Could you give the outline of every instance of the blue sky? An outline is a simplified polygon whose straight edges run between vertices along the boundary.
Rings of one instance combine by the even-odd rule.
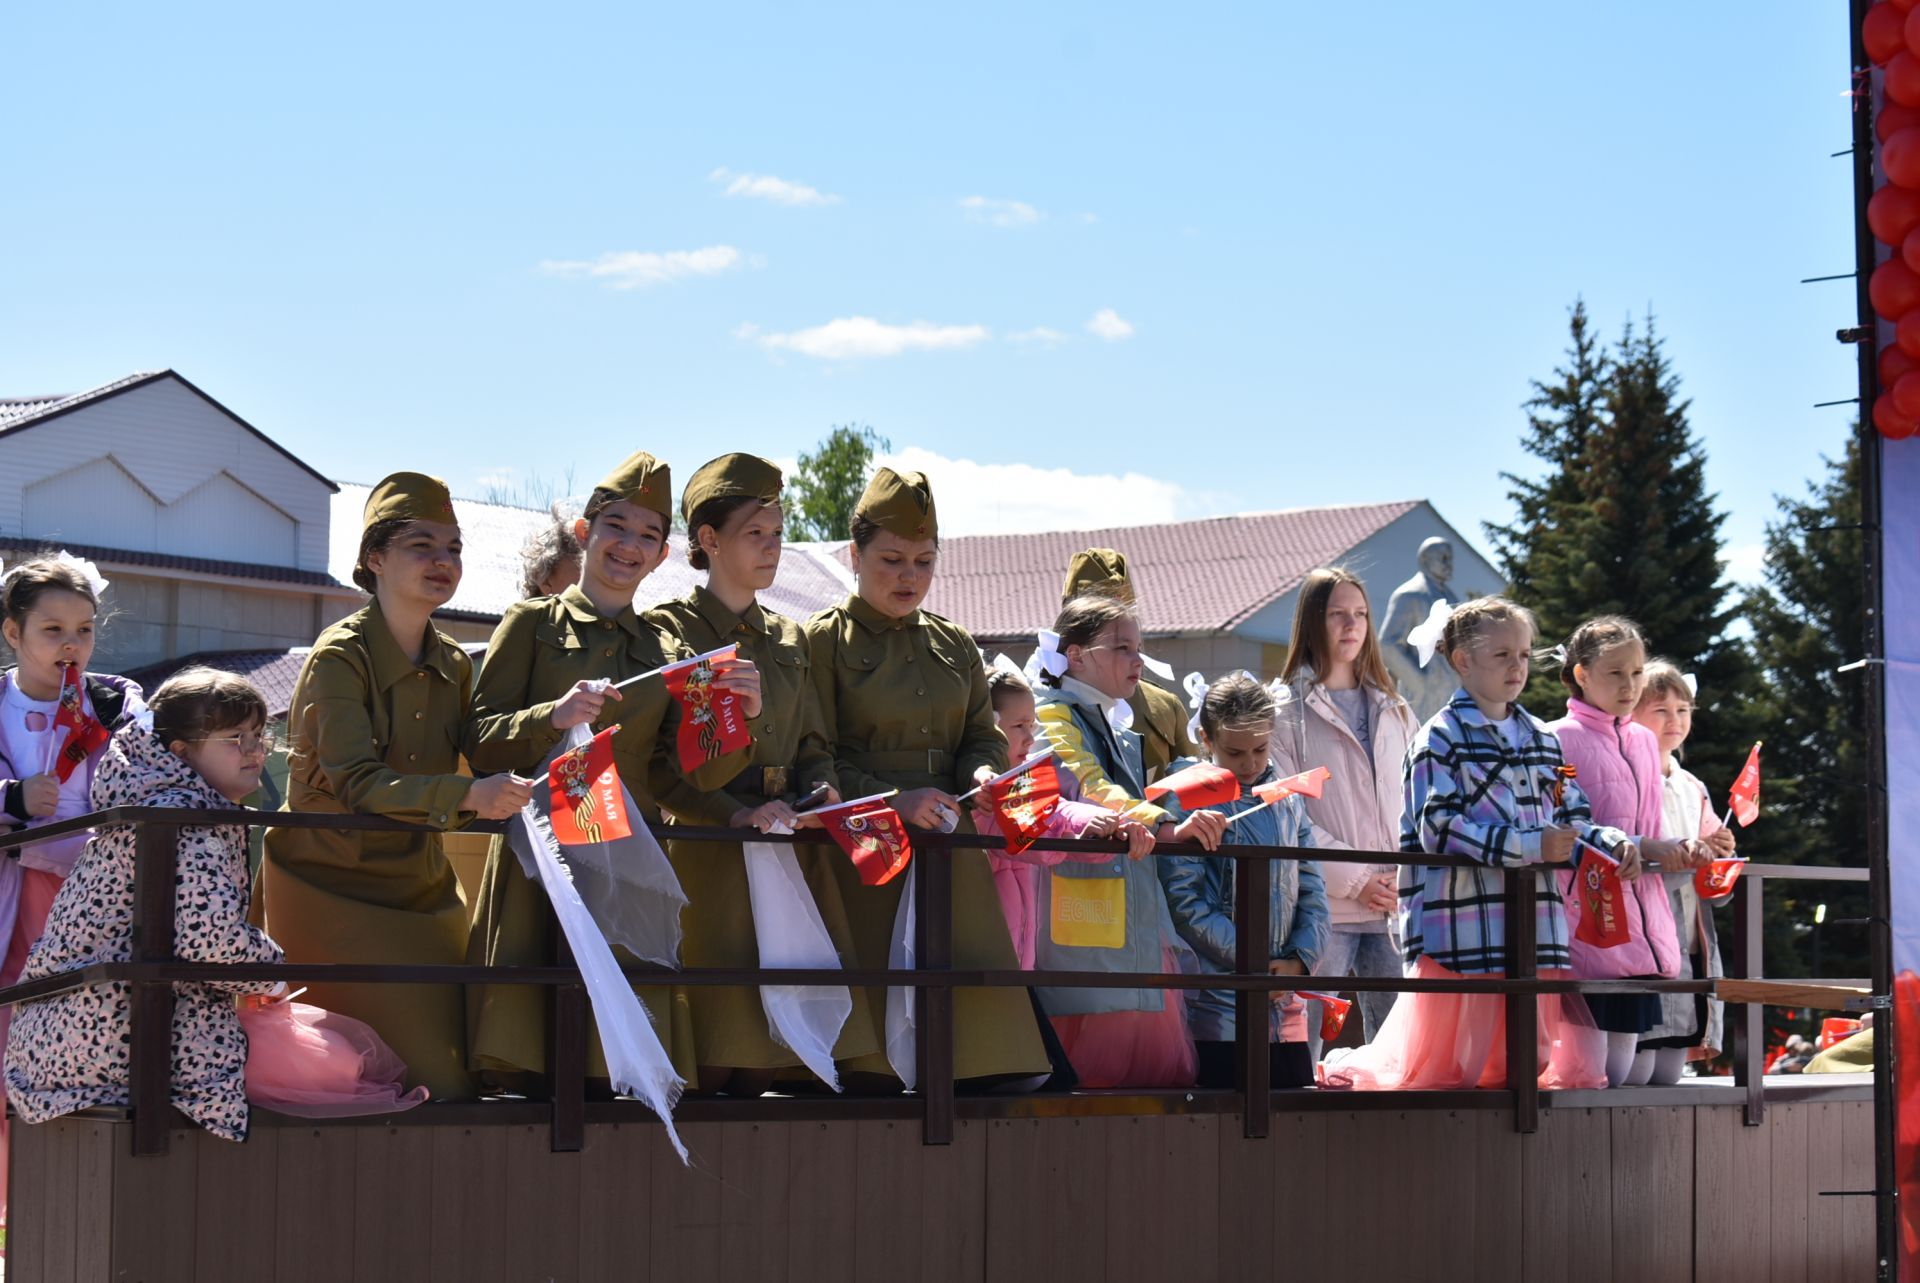
[[[1582,294],[1606,334],[1652,306],[1686,387],[1740,565],[1749,569],[1776,491],[1797,489],[1842,444],[1849,411],[1810,405],[1853,394],[1851,355],[1831,338],[1851,317],[1851,283],[1795,283],[1851,267],[1849,134],[1845,3],[1312,4],[1272,0],[1241,5],[695,6],[14,6],[0,23],[0,110],[10,193],[0,205],[0,394],[74,391],[137,369],[171,365],[328,474],[362,481],[399,466],[437,470],[471,494],[488,478],[590,481],[631,449],[648,448],[687,471],[725,449],[790,458],[838,422],[868,422],[931,466],[950,529],[1016,529],[1426,496],[1466,532],[1509,511],[1497,472],[1529,464],[1516,447],[1529,378],[1548,375],[1564,347],[1566,306]]]

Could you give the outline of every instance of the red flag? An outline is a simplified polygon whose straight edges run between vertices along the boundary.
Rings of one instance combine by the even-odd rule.
[[[70,664],[63,666],[58,706],[53,725],[55,730],[66,729],[68,733],[51,768],[59,782],[65,783],[77,767],[110,740],[110,732],[85,708],[79,666]]]
[[[1863,1026],[1858,1019],[1839,1017],[1828,1017],[1823,1019],[1819,1035],[1816,1044],[1817,1050],[1823,1051],[1861,1032]]]
[[[1743,859],[1732,858],[1715,860],[1696,869],[1694,873],[1694,884],[1697,895],[1706,900],[1717,900],[1731,893],[1745,863]]]
[[[1352,1004],[1348,1001],[1332,995],[1302,990],[1297,992],[1300,998],[1314,1000],[1323,1004],[1320,1028],[1320,1035],[1323,1043],[1331,1043],[1339,1037]]]
[[[731,646],[662,668],[661,674],[668,690],[682,705],[676,741],[682,770],[689,773],[711,761],[751,745],[752,739],[744,711],[736,694],[714,687],[715,662],[732,659],[738,648]]]
[[[1311,770],[1282,779],[1254,786],[1253,791],[1264,803],[1274,803],[1296,794],[1319,799],[1322,795],[1324,785],[1330,778],[1330,771],[1324,767],[1316,767]]]
[[[895,810],[877,797],[868,797],[816,811],[827,831],[851,859],[863,883],[870,885],[883,885],[904,870],[911,856],[910,842],[901,818]]]
[[[1195,810],[1237,800],[1241,793],[1240,781],[1230,770],[1208,763],[1196,763],[1160,779],[1146,788],[1146,798],[1150,801],[1172,792],[1184,809]]]
[[[1013,772],[989,782],[987,791],[993,803],[995,818],[1007,842],[1007,854],[1018,854],[1044,833],[1048,819],[1060,803],[1060,786],[1057,772],[1050,758],[1038,758]]]
[[[1575,876],[1575,889],[1580,899],[1581,917],[1576,933],[1577,938],[1596,948],[1612,948],[1626,943],[1630,937],[1630,929],[1625,910],[1625,890],[1618,873],[1618,861],[1598,847],[1583,842],[1584,854]]]
[[[1920,1256],[1920,1074],[1905,1070],[1895,1074],[1895,1167],[1898,1183],[1897,1205],[1900,1222],[1900,1278],[1909,1280]],[[1895,1040],[1896,1063],[1902,1066],[1920,1065],[1920,977],[1910,970],[1903,970],[1895,979],[1891,1037]],[[1876,1039],[1889,1034],[1876,1032]]]
[[[1760,773],[1760,759],[1761,743],[1756,743],[1750,752],[1749,757],[1730,791],[1729,798],[1730,808],[1742,827],[1750,826],[1758,817],[1761,780]]]
[[[556,840],[565,845],[609,842],[631,837],[632,830],[626,808],[623,788],[615,764],[611,738],[619,728],[616,724],[594,736],[590,742],[558,755],[548,768],[551,803],[551,824]]]

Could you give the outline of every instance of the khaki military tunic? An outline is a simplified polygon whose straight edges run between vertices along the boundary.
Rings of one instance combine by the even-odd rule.
[[[754,603],[737,615],[703,585],[687,596],[652,609],[643,618],[697,654],[733,643],[761,672],[762,712],[749,723],[755,739],[748,768],[724,788],[705,792],[683,782],[661,798],[676,819],[695,824],[727,827],[735,813],[777,797],[792,802],[821,782],[837,786],[833,760],[809,670],[811,652],[798,623]],[[757,967],[758,949],[741,844],[673,841],[667,849],[690,902],[684,917],[683,964],[689,967]],[[799,1058],[774,1040],[756,988],[688,987],[683,990],[700,1066],[743,1068],[799,1067]],[[844,966],[854,966],[853,936],[834,867],[841,857],[838,847],[796,846],[795,856]],[[865,1002],[857,1003],[834,1048],[837,1060],[874,1054],[881,1046]]]
[[[933,786],[956,794],[970,789],[979,766],[1005,769],[1006,741],[994,722],[984,669],[975,643],[959,626],[922,610],[903,620],[890,619],[856,595],[812,617],[806,628],[812,652],[812,676],[832,738],[841,791],[847,797]],[[1045,1074],[1050,1067],[1027,992],[1016,988],[964,988],[955,990],[955,1071],[958,1078]],[[1019,969],[984,851],[955,850],[953,860],[954,966],[963,969]],[[886,968],[892,927],[905,877],[876,888],[864,885],[844,858],[834,865],[854,931],[855,951],[861,968]],[[885,1029],[885,989],[864,990],[876,1030]],[[854,1063],[858,1071],[891,1072],[881,1054]]]
[[[1145,778],[1150,782],[1161,776],[1172,761],[1200,755],[1198,748],[1187,732],[1191,711],[1178,695],[1143,678],[1129,702],[1136,716],[1132,729],[1141,735]]]
[[[564,736],[551,721],[556,703],[581,679],[622,680],[686,656],[630,608],[606,619],[575,585],[556,596],[511,605],[491,640],[478,677],[465,751],[476,773],[535,772]],[[487,854],[468,957],[485,965],[546,965],[557,958],[558,934],[544,890],[526,877],[508,843],[497,838]],[[621,726],[612,741],[617,768],[644,821],[659,824],[658,792],[680,782],[661,754],[677,727],[678,705],[657,678],[627,686],[606,703],[594,727]],[[476,1071],[545,1073],[551,994],[544,986],[478,985],[469,989],[470,1063]],[[638,991],[677,1070],[690,1078],[695,1066],[690,1029],[677,1016],[673,989],[665,986],[641,986]],[[710,786],[725,782],[747,759],[741,751],[708,765],[699,782]],[[606,1064],[595,1037],[589,1052],[589,1074],[603,1077]]]
[[[473,818],[464,808],[471,779],[459,773],[459,742],[469,703],[472,662],[455,642],[430,628],[419,664],[404,654],[375,602],[322,633],[298,676],[290,707],[287,810],[372,815],[449,829]],[[259,893],[265,927],[294,963],[459,964],[466,953],[467,914],[439,835],[320,829],[272,829],[266,837]],[[310,985],[309,1001],[368,1022],[408,1064],[410,1084],[425,1084],[435,1099],[473,1094],[466,1068],[463,994],[458,986]]]

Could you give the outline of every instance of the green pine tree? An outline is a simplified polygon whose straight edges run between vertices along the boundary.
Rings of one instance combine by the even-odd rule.
[[[1743,853],[1768,862],[1864,866],[1867,821],[1865,690],[1860,672],[1841,674],[1836,669],[1862,656],[1866,610],[1862,570],[1859,442],[1855,434],[1821,479],[1808,483],[1805,498],[1778,497],[1780,519],[1767,526],[1765,584],[1749,592],[1743,606],[1759,676],[1749,713],[1764,740],[1762,816],[1739,834]],[[1865,927],[1847,920],[1866,916],[1866,888],[1857,884],[1781,883],[1767,891],[1769,971],[1789,976],[1812,964],[1815,905],[1828,905],[1821,943],[1822,970],[1827,976],[1864,977],[1868,968]]]
[[[785,524],[790,539],[830,541],[847,539],[854,508],[870,477],[877,452],[891,449],[891,443],[868,426],[836,425],[812,453],[802,453],[786,487]]]

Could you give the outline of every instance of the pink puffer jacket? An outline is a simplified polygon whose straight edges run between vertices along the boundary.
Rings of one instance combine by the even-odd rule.
[[[1577,769],[1577,782],[1591,803],[1594,823],[1619,828],[1637,841],[1664,838],[1662,756],[1655,733],[1627,718],[1615,718],[1577,698],[1567,700],[1568,716],[1547,726],[1559,738],[1566,761]],[[1625,944],[1601,950],[1574,937],[1581,918],[1580,900],[1573,888],[1575,864],[1559,873],[1572,947],[1573,975],[1583,979],[1616,979],[1654,975],[1673,978],[1681,974],[1682,956],[1663,874],[1648,873],[1627,884],[1626,908],[1631,937]]]

